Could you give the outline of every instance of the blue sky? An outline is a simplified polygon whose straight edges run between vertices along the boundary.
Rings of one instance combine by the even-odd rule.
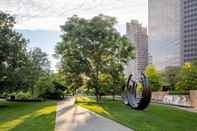
[[[53,57],[54,52],[54,48],[56,44],[56,43],[60,41],[60,33],[61,35],[60,31],[46,30],[37,30],[21,29],[17,29],[17,32],[19,32],[23,34],[26,39],[30,40],[30,42],[28,46],[32,48],[37,47],[41,48],[42,50],[48,54],[49,59],[51,62],[51,69],[54,70],[55,70],[56,66],[56,63],[59,61],[54,58]]]
[[[26,38],[30,40],[29,47],[40,47],[41,49],[49,54],[49,58],[52,64],[52,69],[55,70],[55,66],[57,61],[52,56],[54,53],[54,47],[56,43],[60,40],[59,36],[61,32],[59,27],[64,24],[67,18],[75,14],[81,17],[90,18],[101,13],[106,15],[115,16],[117,19],[118,23],[116,27],[123,35],[125,32],[125,23],[130,21],[132,19],[136,19],[140,21],[144,26],[147,26],[148,20],[147,16],[148,14],[148,0],[0,0],[0,10],[10,13],[16,17],[16,22],[15,29],[23,34]]]

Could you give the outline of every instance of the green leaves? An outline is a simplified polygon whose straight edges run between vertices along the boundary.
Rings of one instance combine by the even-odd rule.
[[[155,65],[150,65],[147,67],[145,72],[149,79],[152,89],[156,91],[161,89],[162,86],[166,88],[168,90],[174,91],[175,90],[183,91],[184,90],[196,90],[197,88],[197,71],[196,60],[194,60],[192,61],[184,64],[180,67],[168,67],[163,71],[161,73],[157,71],[157,69],[153,66]]]
[[[61,28],[63,33],[61,42],[57,43],[56,47],[56,51],[57,55],[62,55],[62,62],[65,75],[69,76],[77,80],[82,74],[86,76],[90,82],[85,83],[91,83],[92,87],[97,89],[98,92],[103,80],[101,82],[99,76],[102,74],[110,75],[110,78],[116,79],[115,77],[123,73],[123,64],[127,62],[133,56],[132,52],[133,48],[129,42],[126,37],[120,35],[114,27],[116,23],[116,19],[113,17],[102,15],[96,16],[91,19],[86,19],[80,18],[75,15],[73,17],[69,18]],[[78,85],[78,83],[73,83],[73,82],[69,85]]]
[[[185,63],[181,68],[180,73],[178,75],[179,80],[176,84],[176,89],[179,90],[193,90],[197,89],[197,67],[191,63]]]
[[[154,65],[148,65],[145,70],[145,73],[148,77],[151,89],[154,91],[156,91],[160,90],[162,85],[161,84],[161,78],[159,74],[159,73]]]
[[[42,50],[38,48],[27,50],[27,45],[29,41],[24,38],[23,35],[17,32],[13,29],[15,22],[15,21],[14,17],[10,15],[3,12],[0,12],[0,92],[6,91],[11,92],[20,90],[24,90],[26,91],[30,89],[33,90],[33,87],[35,83],[39,78],[41,76],[45,74],[49,73],[50,68],[50,64],[47,58],[47,54],[43,52],[42,51]]]

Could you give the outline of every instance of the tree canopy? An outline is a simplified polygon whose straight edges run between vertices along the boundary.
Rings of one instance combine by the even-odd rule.
[[[23,35],[17,32],[13,29],[16,22],[15,23],[15,18],[9,14],[2,12],[0,12],[0,92],[15,92],[20,90],[27,91],[31,89],[33,94],[33,87],[36,82],[39,78],[41,76],[45,74],[49,73],[50,68],[50,64],[48,59],[47,58],[47,54],[43,52],[40,48],[35,48],[31,49],[27,46],[29,42],[28,40],[23,37]]]
[[[106,74],[111,75],[113,79],[119,76],[123,71],[123,66],[128,60],[132,58],[133,54],[132,53],[133,48],[131,44],[125,36],[121,36],[114,27],[116,23],[116,19],[113,17],[102,15],[96,16],[91,19],[86,19],[80,18],[75,15],[70,18],[65,23],[61,28],[63,33],[61,42],[57,43],[56,49],[56,53],[62,57],[62,63],[63,67],[66,77],[72,78],[72,84],[74,87],[78,87],[80,82],[80,78],[84,75],[88,78],[88,82],[95,91],[97,98],[100,96],[101,83],[99,79],[101,75]]]
[[[180,73],[178,75],[179,80],[176,84],[176,89],[179,90],[193,90],[197,89],[197,66],[193,65],[195,64],[189,63],[185,63],[181,68]]]

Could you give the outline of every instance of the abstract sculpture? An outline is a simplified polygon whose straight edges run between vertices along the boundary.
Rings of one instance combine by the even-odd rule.
[[[144,73],[142,73],[140,77],[140,80],[133,80],[132,77],[133,75],[131,74],[128,79],[127,84],[127,86],[122,88],[122,97],[124,104],[128,105],[137,110],[142,110],[146,108],[149,105],[151,97],[151,90],[148,83],[148,79]]]

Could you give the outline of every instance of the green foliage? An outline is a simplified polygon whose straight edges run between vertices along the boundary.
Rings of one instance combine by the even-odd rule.
[[[189,95],[189,91],[185,90],[180,90],[178,91],[169,91],[168,94],[171,95]]]
[[[189,63],[186,63],[181,66],[182,67],[168,67],[161,73],[159,73],[153,65],[149,65],[146,69],[145,73],[146,73],[149,79],[151,87],[152,87],[153,91],[157,91],[158,90],[163,86],[167,87],[167,90],[173,91],[177,90],[178,91],[192,90],[196,90],[197,88],[197,60],[194,60]]]
[[[38,81],[36,83],[34,88],[35,88],[36,95],[39,97],[48,97],[46,96],[48,92],[49,93],[55,92],[53,91],[56,89],[54,89],[51,77],[47,76],[43,76],[45,77],[40,77]]]
[[[32,98],[31,93],[29,92],[18,91],[20,92],[16,93],[15,97],[17,98],[15,99],[22,100],[27,100]]]
[[[178,80],[178,75],[180,71],[180,68],[178,67],[167,67],[161,74],[162,81],[165,82],[161,85],[168,87],[167,89],[172,91],[177,89],[176,88],[175,86],[179,79]]]
[[[179,81],[176,84],[176,89],[179,90],[196,90],[197,88],[197,67],[195,66],[191,63],[185,63],[181,68],[181,70],[178,76],[179,77]]]
[[[114,27],[116,21],[114,17],[111,17],[102,15],[96,16],[89,20],[77,17],[79,16],[75,16],[75,15],[70,18],[66,22],[61,28],[63,32],[62,38],[61,42],[57,43],[56,50],[57,55],[60,55],[62,59],[62,67],[64,71],[67,83],[71,89],[73,87],[73,91],[82,86],[84,82],[82,76],[84,76],[88,79],[84,80],[86,81],[87,88],[94,88],[97,95],[97,97],[100,93],[101,85],[106,85],[99,80],[100,75],[105,74],[110,75],[113,79],[123,73],[123,66],[128,60],[132,58],[132,52],[133,48],[126,37],[120,35]],[[116,83],[118,80],[115,81],[111,83]],[[113,72],[117,75],[112,74]]]
[[[26,49],[26,45],[28,41],[25,39],[23,37],[20,33],[15,32],[13,29],[15,22],[15,21],[14,17],[13,17],[8,14],[1,12],[0,13],[0,92],[5,91],[16,90],[20,88],[23,84],[23,82],[22,82],[24,77],[22,75],[25,67],[25,63],[27,59],[26,54],[27,50]]]
[[[192,65],[197,68],[197,57],[195,60],[194,58],[191,62]]]
[[[52,76],[42,76],[44,77],[40,77],[40,78],[36,83],[34,89],[35,87],[35,91],[38,98],[39,97],[51,99],[62,99],[64,96],[64,91],[66,88],[62,85],[59,83],[55,81],[54,81]]]
[[[147,66],[145,70],[145,74],[148,76],[150,86],[153,91],[157,91],[161,89],[162,84],[161,83],[161,79],[159,73],[155,67],[154,65],[150,65],[148,66]]]
[[[55,127],[56,107],[57,104],[56,101],[33,102],[14,102],[2,101],[1,99],[0,104],[0,131],[46,131],[54,131]]]
[[[49,73],[50,65],[50,64],[47,58],[47,54],[41,51],[43,50],[36,48],[28,50],[27,49],[28,40],[25,39],[22,34],[21,34],[17,32],[13,29],[15,22],[15,18],[12,16],[3,12],[0,12],[0,93],[4,92],[8,92],[8,93],[12,92],[23,91],[29,91],[31,88],[32,95],[34,94],[33,89],[33,87],[38,79],[42,76]]]

